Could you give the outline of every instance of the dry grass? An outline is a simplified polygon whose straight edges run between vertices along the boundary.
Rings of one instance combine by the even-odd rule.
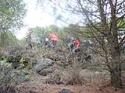
[[[0,93],[18,93],[16,91],[16,87],[12,85],[1,85],[0,88]]]
[[[76,65],[77,64],[73,65],[71,68],[71,66],[64,68],[61,67],[55,70],[55,72],[50,75],[50,76],[46,81],[46,83],[53,84],[58,84],[73,85],[78,84],[82,85],[86,82],[84,78],[80,75],[80,71],[82,70],[80,66],[78,64]]]

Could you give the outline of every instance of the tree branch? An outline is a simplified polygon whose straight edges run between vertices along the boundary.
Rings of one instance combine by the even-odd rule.
[[[119,47],[121,47],[123,44],[125,39],[125,35],[120,41],[119,43]]]
[[[117,18],[117,22],[118,21],[122,19],[124,19],[125,15],[124,13],[121,17]]]
[[[92,27],[93,25],[93,29],[94,28],[99,32],[105,36],[106,36],[106,33],[101,31],[100,30],[100,29],[96,27],[90,19],[88,15],[88,11],[87,13],[86,9],[84,9],[81,3],[81,0],[77,0],[78,3],[80,7],[80,9],[83,11],[81,12],[84,17],[84,14],[91,25]]]

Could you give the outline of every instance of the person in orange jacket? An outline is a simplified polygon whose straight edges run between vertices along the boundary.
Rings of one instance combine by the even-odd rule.
[[[54,33],[50,33],[52,34],[49,34],[50,39],[52,43],[52,44],[54,48],[59,40],[59,37]]]

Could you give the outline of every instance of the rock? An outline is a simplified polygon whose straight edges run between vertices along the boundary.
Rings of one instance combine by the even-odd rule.
[[[45,76],[49,73],[52,73],[53,72],[53,68],[52,67],[54,63],[55,62],[50,59],[46,59],[48,58],[40,60],[39,60],[36,65],[35,67],[35,71],[39,74]]]
[[[63,89],[58,93],[74,93],[69,89]]]
[[[48,67],[48,68],[41,70],[38,72],[39,74],[45,76],[49,73],[52,73],[54,69],[52,68],[54,67]]]

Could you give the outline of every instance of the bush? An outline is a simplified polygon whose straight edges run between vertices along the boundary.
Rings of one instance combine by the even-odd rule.
[[[12,72],[12,77],[14,81],[12,81],[16,84],[19,84],[23,82],[28,81],[30,80],[29,75],[29,73],[24,70],[16,70]]]
[[[11,82],[12,80],[12,78],[11,73],[12,69],[10,64],[3,61],[0,61],[0,85],[7,84]]]
[[[16,90],[15,86],[9,85],[0,85],[0,93],[17,93]]]
[[[78,64],[74,64],[72,67],[68,67],[64,69],[64,68],[57,69],[54,73],[51,74],[50,79],[49,77],[46,81],[46,83],[56,84],[60,84],[71,85],[78,84],[82,85],[82,84],[86,83],[86,82],[82,76],[80,76],[80,71],[82,70],[80,66]]]
[[[65,70],[63,73],[62,81],[66,83],[64,84],[70,84],[71,85],[78,84],[82,85],[82,84],[86,83],[85,79],[83,79],[85,78],[80,75],[80,71],[82,70],[81,65],[77,63],[74,63],[72,67],[69,67],[66,69]]]
[[[29,79],[28,75],[25,71],[21,70],[16,70],[12,69],[12,68],[11,64],[4,61],[0,61],[0,85],[5,85],[18,84]]]

